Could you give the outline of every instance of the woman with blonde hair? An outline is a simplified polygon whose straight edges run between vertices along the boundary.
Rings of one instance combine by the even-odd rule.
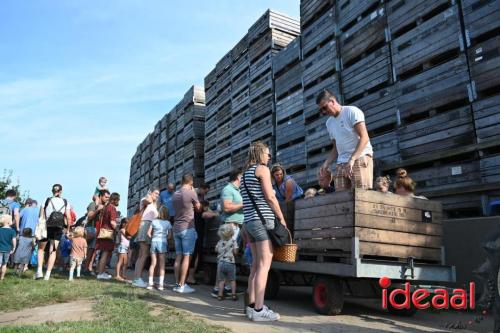
[[[421,199],[428,199],[423,196],[415,196],[416,182],[410,177],[405,169],[400,168],[396,170],[395,193],[399,195],[408,196]]]
[[[253,260],[250,275],[248,279],[248,305],[246,309],[247,317],[254,321],[274,321],[281,317],[263,304],[268,274],[272,262],[273,252],[273,246],[266,231],[274,229],[274,223],[282,223],[286,228],[286,223],[273,190],[270,171],[267,165],[271,158],[269,147],[262,142],[258,141],[251,144],[249,151],[248,158],[242,178],[241,193],[243,199],[244,217],[244,230],[249,239]]]

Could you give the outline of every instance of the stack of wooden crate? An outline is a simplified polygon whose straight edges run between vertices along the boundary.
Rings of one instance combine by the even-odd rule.
[[[303,79],[303,104],[306,134],[307,174],[307,184],[317,184],[317,171],[320,165],[325,159],[325,152],[331,149],[331,141],[327,133],[325,125],[326,119],[320,115],[315,100],[318,93],[324,89],[328,89],[339,97],[339,78],[338,73],[339,65],[337,51],[338,47],[337,42],[336,8],[334,2],[330,1],[304,0],[300,4],[301,20],[301,36]]]
[[[307,182],[306,160],[305,127],[303,108],[302,72],[301,57],[300,37],[297,37],[280,52],[273,60],[273,76],[275,84],[274,94],[275,98],[276,116],[276,161],[283,165],[289,175],[290,173],[298,183],[302,184]]]

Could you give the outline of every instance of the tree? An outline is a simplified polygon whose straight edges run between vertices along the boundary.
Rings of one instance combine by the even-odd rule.
[[[4,169],[3,175],[0,179],[0,199],[4,199],[7,190],[11,189],[15,190],[18,195],[18,200],[22,202],[24,202],[27,197],[28,197],[29,193],[29,192],[24,191],[21,195],[21,192],[19,180],[18,179],[15,185],[13,182],[13,170],[10,170]]]

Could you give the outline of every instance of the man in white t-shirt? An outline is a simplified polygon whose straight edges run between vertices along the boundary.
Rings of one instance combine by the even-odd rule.
[[[365,124],[365,120],[363,112],[358,108],[354,106],[344,106],[340,105],[334,95],[329,91],[325,89],[316,97],[316,102],[322,114],[328,116],[326,123],[327,130],[333,145],[331,152],[326,160],[322,165],[319,172],[322,175],[329,171],[332,163],[336,162],[337,166],[334,178],[335,188],[336,191],[348,190],[354,188],[371,189],[373,182],[373,151]]]
[[[55,184],[52,188],[53,196],[46,199],[45,203],[40,212],[40,217],[43,217],[47,221],[54,211],[63,214],[64,224],[61,228],[47,227],[47,238],[39,240],[38,263],[37,272],[34,279],[39,279],[43,277],[43,261],[45,252],[45,248],[48,242],[49,244],[49,256],[47,264],[47,268],[44,280],[49,280],[56,258],[60,240],[65,228],[67,228],[68,223],[71,219],[69,205],[66,199],[62,199],[62,186],[59,184]]]

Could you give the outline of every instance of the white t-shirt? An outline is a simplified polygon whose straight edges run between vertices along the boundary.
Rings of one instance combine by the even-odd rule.
[[[63,214],[65,215],[66,214],[66,210],[64,208],[64,202],[63,198],[57,197],[53,197],[49,199],[51,200],[51,202],[49,201],[47,206],[45,210],[45,215],[47,219],[48,219],[53,211],[59,211]],[[67,202],[66,209],[69,209],[69,202]]]
[[[152,221],[153,220],[157,218],[159,214],[157,208],[156,203],[151,203],[146,206],[146,207],[142,215],[142,220]],[[141,199],[141,208],[143,208],[145,204],[147,204],[146,198],[142,198],[144,199]]]
[[[356,148],[359,141],[359,137],[353,126],[360,122],[364,122],[365,120],[363,112],[358,108],[354,106],[342,106],[340,114],[336,117],[330,116],[326,122],[326,126],[331,140],[335,140],[338,153],[337,164],[346,163],[348,162]],[[368,142],[361,155],[361,156],[368,155],[373,156],[373,150],[370,141]]]

